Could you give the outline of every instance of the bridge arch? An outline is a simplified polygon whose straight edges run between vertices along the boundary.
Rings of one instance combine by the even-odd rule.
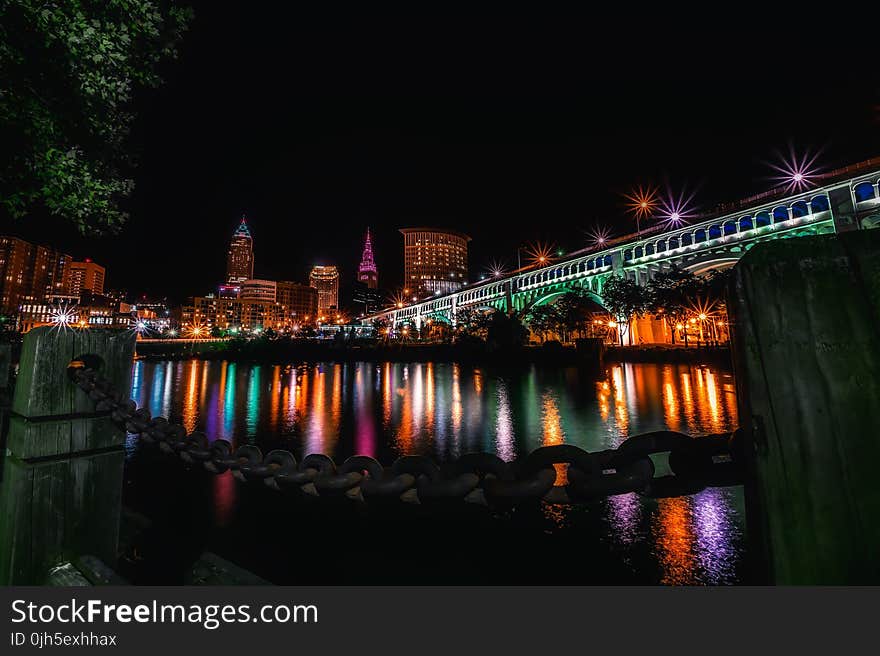
[[[541,293],[533,294],[523,302],[522,311],[527,312],[533,308],[550,303],[561,296],[571,291],[580,289],[586,291],[595,302],[604,307],[603,302],[598,292],[601,288],[601,281],[597,280],[591,280],[581,284],[573,281],[571,282],[558,284],[548,288]]]
[[[703,274],[713,270],[722,270],[730,268],[740,259],[741,254],[731,255],[716,256],[709,259],[693,261],[682,267],[685,270],[697,275]]]

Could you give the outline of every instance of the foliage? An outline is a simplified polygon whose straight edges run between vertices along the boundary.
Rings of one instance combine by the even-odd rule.
[[[562,317],[554,304],[545,304],[534,306],[529,310],[526,316],[530,329],[538,335],[542,340],[546,340],[548,335],[562,332]]]
[[[673,344],[675,342],[676,326],[686,322],[692,304],[697,295],[701,285],[699,279],[692,273],[674,266],[669,270],[658,272],[648,284],[648,291],[651,311],[662,315],[671,331]]]
[[[674,344],[677,324],[685,325],[690,317],[698,313],[724,312],[727,286],[732,270],[713,270],[708,276],[697,276],[676,266],[671,269],[657,273],[648,285],[648,294],[650,301],[650,310],[663,317],[671,331],[672,340]],[[687,342],[687,331],[684,331],[685,343]]]
[[[486,340],[490,346],[505,348],[522,346],[528,340],[528,331],[518,315],[510,315],[497,309],[488,319],[487,334]]]
[[[461,308],[456,313],[456,330],[457,336],[464,336],[486,340],[491,314],[483,310],[472,308]]]
[[[633,318],[642,314],[647,310],[650,304],[648,294],[645,288],[641,287],[633,280],[620,276],[612,275],[605,281],[602,292],[603,301],[605,306],[621,327],[620,335],[621,343],[624,330],[628,330],[629,324]],[[633,337],[630,333],[630,343]]]
[[[575,336],[583,337],[590,334],[593,320],[597,312],[597,304],[588,290],[581,288],[575,288],[565,293],[554,302],[535,306],[530,309],[527,315],[529,327],[543,339],[546,339],[547,335],[556,333],[564,339]]]
[[[596,313],[597,304],[588,290],[581,288],[575,288],[562,296],[556,301],[555,306],[562,326],[567,335],[582,337],[587,336]]]
[[[175,48],[193,15],[190,9],[173,6],[170,0],[67,0],[55,3],[35,0],[4,0],[0,5],[0,138],[4,149],[0,161],[0,203],[13,217],[20,218],[37,206],[73,221],[83,233],[113,231],[122,225],[127,217],[118,204],[133,190],[133,181],[122,172],[133,164],[123,149],[133,118],[130,108],[133,91],[138,87],[156,87],[160,82],[158,64],[176,56]]]

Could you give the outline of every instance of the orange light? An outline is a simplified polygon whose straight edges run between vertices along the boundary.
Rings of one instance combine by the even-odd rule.
[[[623,195],[629,201],[628,206],[630,211],[638,218],[644,218],[650,215],[657,204],[657,190],[650,187],[643,187],[640,185],[628,194]]]

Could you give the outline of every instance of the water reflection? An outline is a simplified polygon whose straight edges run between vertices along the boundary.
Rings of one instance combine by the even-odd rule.
[[[356,453],[368,454],[387,464],[402,454],[428,454],[441,462],[473,450],[491,451],[509,461],[542,445],[571,443],[591,451],[615,447],[630,435],[665,428],[696,434],[716,433],[737,427],[733,377],[721,369],[683,365],[627,364],[610,366],[606,376],[597,381],[574,369],[552,370],[533,368],[511,372],[456,364],[346,363],[288,366],[266,366],[192,360],[183,362],[136,362],[132,374],[132,395],[139,405],[182,422],[188,430],[204,430],[210,439],[225,438],[234,444],[257,443],[265,450],[284,447],[300,458],[311,452],[327,453],[339,461]],[[665,584],[733,582],[743,543],[742,495],[739,489],[709,489],[690,497],[652,501],[633,494],[613,497],[599,504],[612,542],[622,551],[649,550]],[[234,511],[236,487],[222,476],[215,484],[216,522],[225,524]],[[557,528],[571,524],[568,507],[546,507],[545,514]],[[559,466],[556,483],[564,483],[567,471]],[[136,451],[136,442],[126,445],[130,454]]]

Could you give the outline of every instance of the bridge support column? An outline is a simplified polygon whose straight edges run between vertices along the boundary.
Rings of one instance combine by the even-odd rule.
[[[779,584],[880,584],[880,563],[875,550],[880,541],[880,488],[877,484],[877,464],[880,460],[880,344],[880,230],[779,240],[755,245],[735,267],[730,300],[739,413],[746,439],[743,450],[750,463],[746,486],[748,532],[758,559],[767,563],[769,581]]]
[[[128,390],[136,336],[130,331],[108,330],[63,330],[43,326],[26,333],[14,393],[0,495],[0,585],[42,584],[51,567],[84,555],[95,556],[112,566],[117,557],[125,433],[114,425],[107,413],[96,413],[90,398],[68,379],[69,362],[81,358],[96,366],[113,384],[114,389]]]
[[[828,191],[831,211],[835,228],[835,232],[840,233],[859,229],[859,225],[855,202],[850,186],[847,184]]]

